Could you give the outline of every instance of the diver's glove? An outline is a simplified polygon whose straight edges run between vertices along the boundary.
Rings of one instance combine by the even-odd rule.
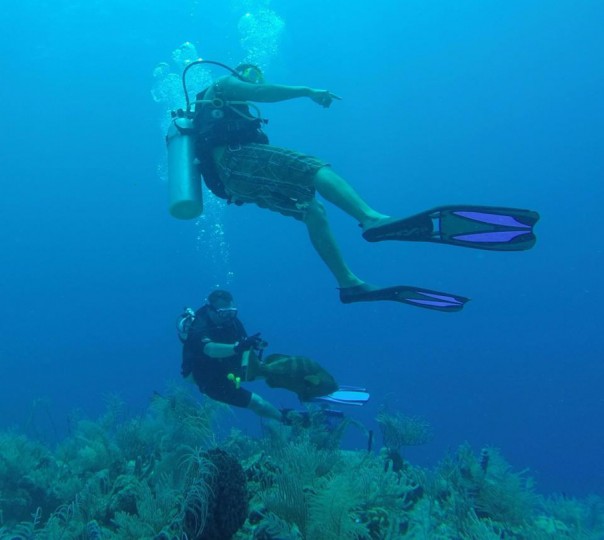
[[[266,347],[267,343],[260,337],[260,333],[259,332],[251,336],[246,337],[236,344],[233,349],[236,354],[240,354],[246,351],[253,349],[260,349]]]

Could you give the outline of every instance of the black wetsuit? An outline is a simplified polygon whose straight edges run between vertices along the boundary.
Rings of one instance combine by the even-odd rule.
[[[201,392],[213,399],[235,406],[245,408],[249,405],[252,393],[243,388],[237,388],[235,382],[228,379],[229,374],[236,376],[241,376],[241,354],[225,358],[213,358],[204,353],[203,349],[208,342],[233,344],[248,336],[241,322],[236,318],[219,325],[215,324],[208,315],[209,306],[204,306],[195,313],[195,319],[188,332],[188,336],[183,345],[182,372],[183,378],[192,375]]]

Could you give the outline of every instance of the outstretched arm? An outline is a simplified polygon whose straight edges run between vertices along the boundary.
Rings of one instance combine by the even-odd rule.
[[[326,108],[330,106],[334,99],[342,99],[326,90],[321,90],[303,86],[292,86],[260,83],[248,83],[240,80],[235,77],[229,76],[224,78],[217,82],[217,87],[221,95],[224,99],[231,100],[265,102],[278,102],[303,97],[307,97],[316,103]]]
[[[213,358],[223,358],[232,356],[236,354],[240,354],[251,349],[265,348],[268,344],[260,337],[260,333],[257,333],[251,336],[242,337],[240,340],[233,344],[229,344],[207,341],[204,347],[204,353]]]
[[[237,343],[233,344],[229,344],[213,342],[208,342],[204,347],[204,353],[209,356],[213,358],[227,358],[236,355],[235,347]]]

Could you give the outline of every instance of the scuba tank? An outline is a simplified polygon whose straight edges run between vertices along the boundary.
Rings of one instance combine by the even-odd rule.
[[[217,62],[199,59],[188,64],[183,71],[182,80],[186,109],[179,109],[172,112],[172,119],[166,135],[168,168],[169,198],[169,211],[172,216],[179,219],[193,219],[202,214],[203,206],[201,179],[201,172],[195,158],[195,132],[192,118],[191,105],[187,89],[186,74],[191,67],[205,63],[221,65],[235,74],[234,70]]]
[[[192,219],[198,217],[203,212],[203,205],[201,181],[201,170],[195,156],[196,130],[193,124],[193,114],[187,88],[186,77],[188,70],[194,66],[202,64],[211,64],[220,66],[230,71],[233,76],[243,80],[241,75],[235,70],[219,62],[208,60],[199,59],[188,64],[182,72],[182,82],[186,107],[172,112],[172,121],[168,129],[166,137],[168,160],[168,177],[170,197],[169,211],[172,216],[179,219]],[[259,117],[247,119],[253,121],[253,134],[257,134],[260,124],[267,122]],[[227,198],[223,188],[214,189],[208,184],[211,189],[220,197]],[[255,142],[268,143],[267,136],[260,132],[261,139]],[[204,172],[205,178],[208,182],[209,175]]]
[[[190,328],[193,323],[195,319],[195,313],[193,309],[186,307],[181,315],[177,319],[176,323],[176,327],[179,339],[183,343],[187,340]]]
[[[198,217],[203,212],[203,204],[201,182],[201,174],[195,159],[195,139],[192,119],[183,115],[182,111],[177,111],[168,129],[166,137],[168,160],[168,178],[170,198],[169,209],[171,216],[180,219],[192,219]]]

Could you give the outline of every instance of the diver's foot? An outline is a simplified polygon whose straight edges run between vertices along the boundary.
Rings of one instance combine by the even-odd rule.
[[[289,426],[297,426],[306,428],[310,426],[310,415],[308,411],[298,411],[293,409],[285,408],[280,410],[282,416],[281,421],[284,425]]]
[[[421,216],[421,218],[404,218],[390,217],[378,220],[363,228],[362,237],[369,242],[377,242],[385,240],[430,241],[433,230],[433,224],[429,216]]]
[[[364,232],[371,228],[378,227],[384,224],[388,223],[394,219],[397,219],[384,214],[379,214],[364,221],[359,223],[359,227],[361,227]]]
[[[384,219],[364,229],[362,235],[364,239],[370,242],[377,242],[385,240],[412,241],[435,241],[434,236],[434,224],[430,215],[426,213],[417,216],[413,216],[409,218],[392,218]]]
[[[354,302],[363,301],[366,296],[370,293],[379,289],[379,287],[374,286],[364,282],[354,286],[346,287],[339,288],[339,293],[340,301],[345,304]]]
[[[292,413],[293,409],[289,408],[281,408],[283,409],[279,409],[279,410],[281,414],[281,422],[285,425],[291,425],[291,420],[290,413]]]

